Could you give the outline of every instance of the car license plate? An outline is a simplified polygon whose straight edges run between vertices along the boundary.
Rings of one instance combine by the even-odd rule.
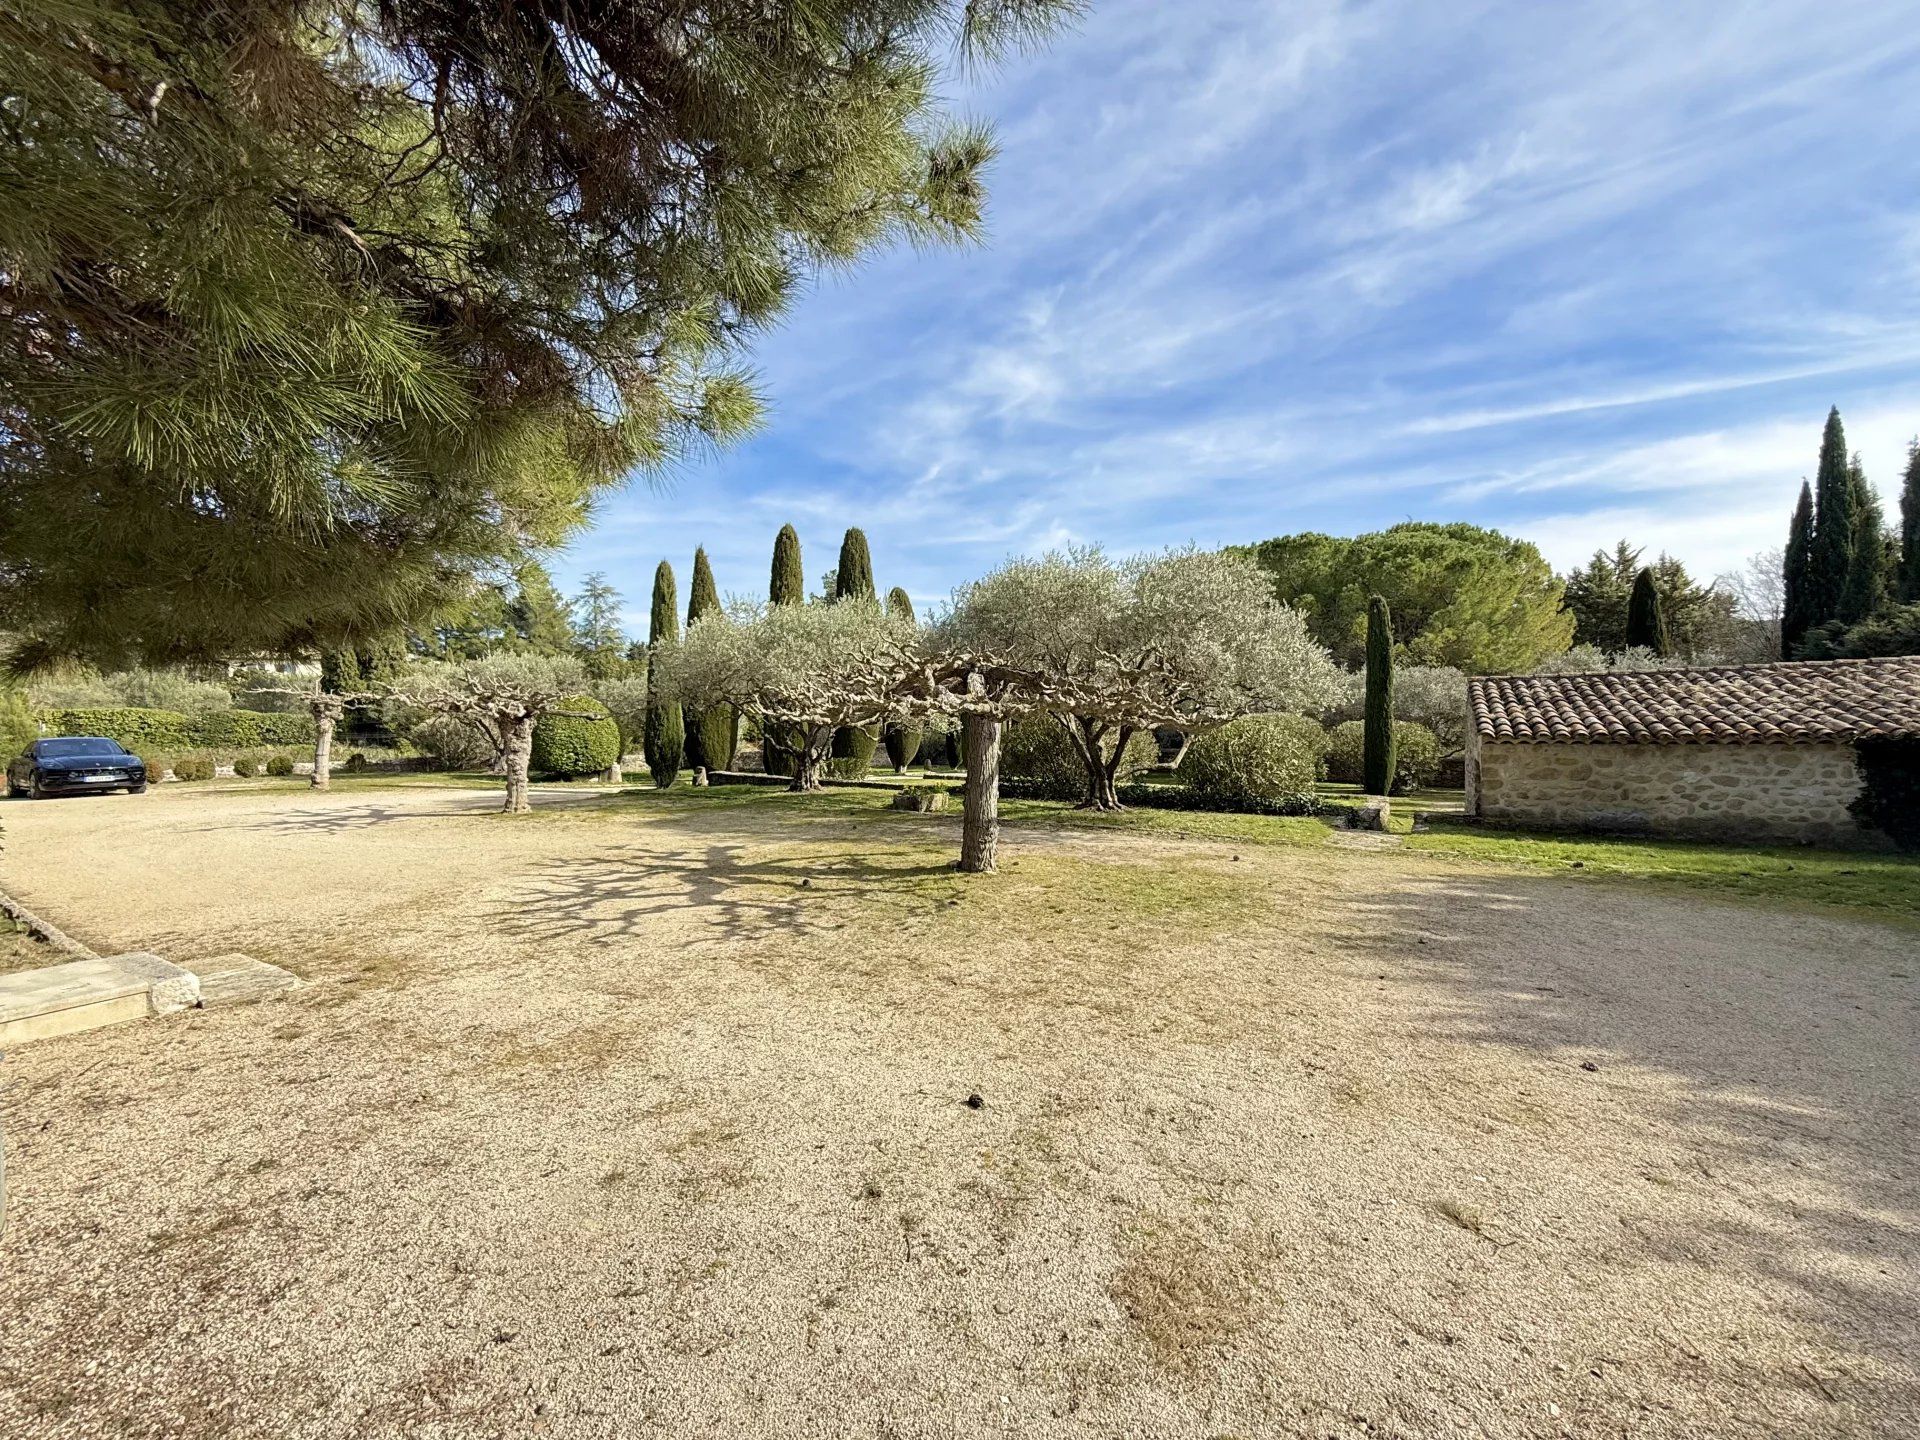
[[[89,774],[82,777],[83,783],[109,783],[122,777],[107,773],[98,773],[96,774]]]

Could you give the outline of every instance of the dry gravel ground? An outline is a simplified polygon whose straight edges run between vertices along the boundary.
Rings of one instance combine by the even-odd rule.
[[[589,801],[506,821],[485,793],[415,788],[334,793],[168,788],[145,797],[9,806],[6,885],[83,940],[183,959],[240,948],[311,979],[296,998],[22,1047],[0,1069],[15,1204],[0,1264],[0,1433],[9,1437],[1272,1436],[1909,1436],[1920,1432],[1920,1078],[1914,930],[1377,853],[1024,834],[999,878],[953,876],[951,825],[927,816],[812,822],[804,802]]]

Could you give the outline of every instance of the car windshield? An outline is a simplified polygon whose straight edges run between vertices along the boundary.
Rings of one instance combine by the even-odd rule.
[[[100,757],[121,757],[126,754],[117,743],[109,739],[97,738],[64,738],[37,742],[36,757],[43,759],[85,758]]]

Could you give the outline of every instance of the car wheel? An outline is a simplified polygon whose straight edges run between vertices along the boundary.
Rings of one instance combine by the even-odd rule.
[[[128,793],[137,795],[146,793],[148,786],[144,781],[142,783],[128,787]]]
[[[48,794],[42,787],[37,773],[29,782],[28,795],[30,799],[39,800],[49,798]]]

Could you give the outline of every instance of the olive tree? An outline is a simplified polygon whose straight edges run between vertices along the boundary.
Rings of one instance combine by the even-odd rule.
[[[822,790],[820,770],[837,728],[878,725],[901,713],[897,682],[913,629],[867,597],[847,597],[833,603],[739,605],[730,617],[703,615],[679,642],[659,647],[653,658],[656,694],[703,709],[728,703],[757,718],[763,733],[778,733],[793,746],[796,761],[790,791],[803,792]]]
[[[526,654],[501,654],[453,665],[423,667],[407,680],[404,691],[397,687],[385,697],[473,722],[496,739],[504,764],[507,787],[504,811],[515,814],[530,811],[529,772],[534,724],[545,714],[575,715],[567,704],[587,689],[588,679],[584,665],[577,658]],[[601,718],[580,713],[579,718]]]
[[[1007,723],[1042,709],[1050,695],[1045,676],[1040,671],[1006,663],[981,652],[922,649],[916,653],[899,652],[889,685],[895,709],[939,725],[960,724],[966,759],[962,846],[958,869],[970,873],[993,873],[997,863],[999,773],[1003,733]]]
[[[1128,741],[1137,731],[1162,726],[1197,734],[1259,711],[1317,709],[1337,693],[1338,673],[1326,651],[1310,639],[1302,616],[1275,601],[1268,578],[1248,557],[1186,548],[1115,563],[1096,548],[1076,548],[1013,562],[958,591],[938,634],[945,649],[984,656],[1037,677],[1037,705],[1063,727],[1087,771],[1083,808],[1118,810],[1116,775]]]

